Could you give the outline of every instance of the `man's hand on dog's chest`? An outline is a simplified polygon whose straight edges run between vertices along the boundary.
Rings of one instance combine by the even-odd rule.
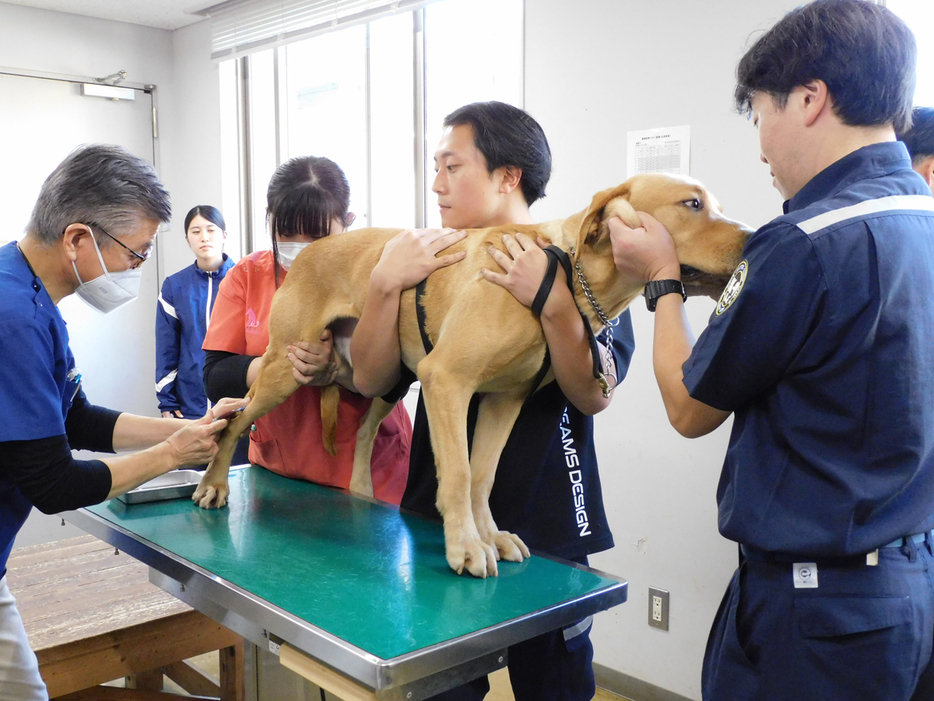
[[[515,237],[506,233],[502,238],[505,248],[504,252],[493,246],[488,247],[489,254],[504,272],[499,272],[483,267],[480,272],[485,279],[504,288],[526,307],[531,307],[547,269],[548,264],[547,257],[539,244],[524,234],[518,232]]]
[[[437,269],[456,263],[464,259],[466,255],[465,251],[439,256],[441,252],[464,239],[466,235],[466,231],[450,229],[408,229],[399,233],[385,244],[380,259],[372,273],[373,278],[381,283],[385,290],[398,292],[415,287]]]

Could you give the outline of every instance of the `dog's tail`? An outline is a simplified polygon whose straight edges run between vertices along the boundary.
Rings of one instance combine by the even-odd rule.
[[[322,428],[322,437],[323,445],[328,454],[335,456],[337,452],[336,447],[336,438],[338,414],[338,407],[340,399],[339,387],[336,383],[324,387],[321,392],[320,404]]]

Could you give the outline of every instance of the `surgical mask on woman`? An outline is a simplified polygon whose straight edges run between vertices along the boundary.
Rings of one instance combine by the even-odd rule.
[[[310,242],[277,242],[278,262],[283,269],[288,270],[298,255],[306,246],[310,245]]]
[[[92,241],[104,272],[101,276],[86,282],[82,281],[73,260],[72,264],[80,285],[76,290],[77,296],[90,306],[106,314],[137,298],[139,293],[142,268],[132,268],[124,271],[112,272],[108,270],[96,241],[96,237],[91,235]]]

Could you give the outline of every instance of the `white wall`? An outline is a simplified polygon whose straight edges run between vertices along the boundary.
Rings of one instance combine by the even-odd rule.
[[[734,68],[748,41],[798,3],[794,0],[719,0],[715,3],[663,0],[647,3],[630,0],[526,0],[526,107],[548,133],[554,157],[554,174],[545,200],[533,210],[539,220],[562,217],[583,208],[595,192],[626,180],[626,130],[691,125],[691,172],[715,193],[729,215],[756,227],[780,213],[781,198],[771,185],[767,167],[759,161],[758,138],[751,124],[731,110]],[[596,437],[605,497],[617,548],[591,558],[594,566],[626,578],[630,582],[629,602],[598,617],[594,630],[595,662],[687,697],[699,699],[701,663],[709,627],[737,560],[736,545],[718,536],[715,492],[730,430],[729,422],[708,437],[691,441],[681,438],[667,422],[651,366],[652,316],[638,299],[632,308],[637,347],[630,372],[609,409],[596,418]],[[664,632],[647,626],[648,586],[670,590],[670,631]],[[698,299],[687,302],[694,333],[701,333],[714,303]]]
[[[183,239],[182,226],[185,213],[196,204],[210,203],[220,207],[221,193],[220,168],[220,128],[217,65],[210,61],[210,23],[202,21],[174,32],[125,23],[102,20],[0,2],[0,66],[79,76],[105,76],[122,69],[127,71],[129,82],[156,84],[158,105],[160,174],[171,195],[174,213],[170,231],[162,232],[158,241],[162,278],[193,262],[193,256]]]
[[[204,20],[171,33],[172,72],[162,103],[162,175],[171,192],[174,212],[170,231],[161,236],[160,251],[163,255],[163,278],[193,263],[194,256],[184,239],[184,217],[192,207],[201,204],[210,204],[221,209],[221,139],[218,64],[210,61],[210,21]],[[226,249],[239,251],[235,230],[231,229]],[[228,222],[236,219],[237,212],[223,212]]]
[[[21,68],[73,75],[104,76],[122,69],[128,71],[128,81],[161,85],[166,83],[171,71],[171,32],[124,23],[99,20],[76,15],[37,9],[0,2],[0,66]]]

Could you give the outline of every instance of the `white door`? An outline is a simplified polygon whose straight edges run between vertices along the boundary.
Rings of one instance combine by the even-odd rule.
[[[20,239],[43,181],[71,150],[83,143],[113,143],[152,163],[154,159],[151,95],[142,90],[134,90],[135,100],[112,100],[81,95],[80,84],[59,80],[0,74],[0,185],[0,242]],[[158,261],[156,251],[144,267],[139,299],[109,314],[100,314],[72,295],[58,305],[68,325],[71,346],[83,378],[83,386],[90,402],[114,409],[152,416],[158,416],[154,385],[155,363],[154,323],[158,289]],[[79,531],[60,527],[61,520],[34,514],[15,542],[19,546],[77,535]]]

